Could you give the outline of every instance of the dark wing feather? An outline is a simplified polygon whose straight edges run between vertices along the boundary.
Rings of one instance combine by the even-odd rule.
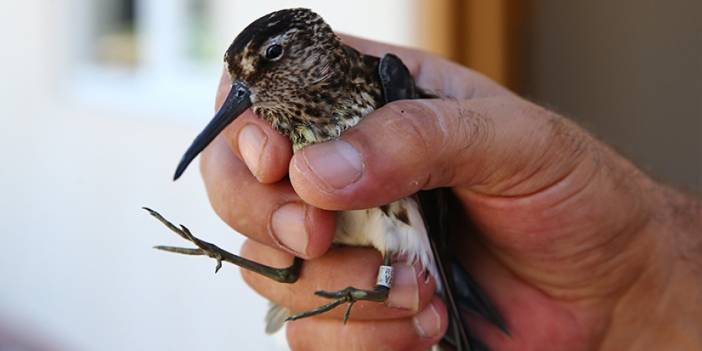
[[[447,305],[449,314],[449,330],[445,341],[453,345],[456,350],[460,351],[477,350],[476,342],[472,342],[465,322],[456,302],[455,292],[450,253],[448,245],[448,210],[446,198],[447,188],[439,188],[426,191],[421,191],[417,194],[422,213],[440,278],[444,287],[444,299]]]
[[[453,295],[453,282],[450,271],[450,264],[442,254],[445,238],[442,234],[446,232],[445,224],[446,208],[440,204],[442,188],[429,191],[423,191],[418,194],[419,202],[424,218],[432,249],[436,262],[439,275],[445,288],[445,300],[449,309],[450,319],[448,338],[458,351],[471,350],[466,328]],[[384,97],[386,103],[398,100],[419,98],[414,80],[404,63],[396,56],[392,54],[386,54],[380,61],[378,69]]]
[[[505,321],[497,309],[470,274],[464,268],[457,260],[453,260],[451,263],[455,297],[458,303],[461,308],[467,309],[485,319],[498,328],[507,335],[511,335]]]
[[[449,219],[448,202],[451,195],[448,189],[443,188],[421,191],[417,195],[442,284],[445,288],[444,299],[447,304],[450,317],[449,330],[444,338],[444,342],[449,344],[459,351],[473,351],[490,350],[487,346],[478,339],[470,334],[462,315],[459,306],[468,309],[492,323],[508,334],[505,322],[497,310],[473,279],[454,258],[448,238],[448,227]],[[408,69],[398,57],[392,54],[387,54],[380,59],[378,71],[385,103],[404,99],[437,98],[417,87]]]
[[[405,99],[414,99],[419,98],[415,82],[408,69],[401,60],[395,54],[387,54],[380,59],[378,70],[384,97],[385,103]]]

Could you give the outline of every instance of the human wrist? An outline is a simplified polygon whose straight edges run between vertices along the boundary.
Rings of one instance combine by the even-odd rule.
[[[702,338],[698,329],[702,322],[702,306],[698,303],[702,292],[702,206],[700,201],[662,185],[649,182],[648,190],[653,208],[651,219],[643,229],[641,235],[655,238],[655,244],[651,247],[650,256],[639,276],[631,286],[618,300],[613,310],[608,331],[602,342],[601,350],[655,349],[696,350],[702,348]]]

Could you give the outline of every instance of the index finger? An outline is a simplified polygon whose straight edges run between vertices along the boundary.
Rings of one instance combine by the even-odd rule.
[[[255,115],[249,108],[221,133],[235,156],[245,163],[247,167],[260,183],[269,184],[280,181],[287,175],[289,162],[292,155],[292,148],[288,138],[274,130],[269,123]],[[228,73],[223,70],[217,91],[215,102],[215,110],[218,110],[223,103],[231,87],[231,81]]]

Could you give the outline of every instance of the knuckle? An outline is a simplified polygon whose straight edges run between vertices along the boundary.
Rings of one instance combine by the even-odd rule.
[[[388,107],[393,113],[388,116],[384,122],[384,126],[391,135],[397,136],[399,144],[404,148],[418,154],[417,159],[421,159],[441,149],[446,138],[446,132],[441,114],[437,111],[429,104],[420,100],[407,100],[388,104]]]
[[[494,138],[494,121],[486,116],[485,114],[467,107],[463,101],[455,100],[449,104],[451,111],[451,115],[455,116],[454,122],[451,129],[453,131],[451,143],[454,145],[454,150],[458,152],[463,152],[476,147],[487,143],[490,139]]]

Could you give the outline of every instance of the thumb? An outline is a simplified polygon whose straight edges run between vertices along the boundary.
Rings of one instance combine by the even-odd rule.
[[[566,120],[535,105],[513,96],[496,97],[466,100],[444,99],[399,101],[389,104],[367,116],[359,125],[347,131],[338,140],[309,146],[296,153],[291,162],[289,172],[291,181],[296,191],[305,201],[322,208],[336,210],[367,208],[385,204],[423,189],[439,187],[464,187],[476,192],[505,196],[516,196],[535,192],[561,179],[579,162],[581,145],[588,136]]]

